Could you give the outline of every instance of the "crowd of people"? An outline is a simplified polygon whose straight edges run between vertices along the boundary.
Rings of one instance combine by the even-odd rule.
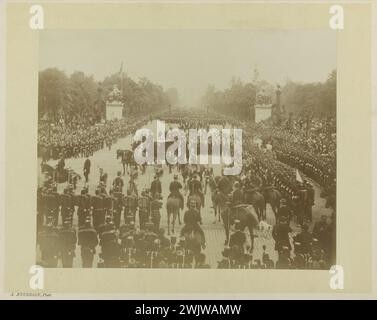
[[[105,147],[111,147],[117,140],[126,136],[134,132],[150,120],[150,116],[139,117],[116,119],[102,123],[93,123],[93,121],[87,121],[80,118],[74,118],[73,122],[68,122],[63,118],[54,123],[40,123],[38,127],[38,155],[45,162],[51,159],[57,160],[63,157],[67,159],[69,158],[86,157],[92,155],[96,151],[103,149]]]
[[[332,174],[317,173],[319,162],[312,163],[307,160],[305,151],[316,157],[322,149],[310,150],[316,131],[307,136],[307,145],[301,129],[285,130],[286,124],[276,128],[265,123],[251,126],[238,120],[230,120],[225,117],[201,111],[180,111],[168,111],[158,118],[171,123],[176,123],[182,128],[207,128],[212,125],[240,127],[244,130],[243,149],[244,158],[241,176],[229,180],[227,193],[215,187],[215,192],[219,192],[235,206],[234,196],[247,189],[263,193],[267,190],[276,189],[281,193],[275,219],[275,224],[270,231],[279,257],[275,263],[264,248],[263,259],[253,259],[252,248],[247,246],[243,223],[234,218],[234,229],[218,263],[218,268],[274,268],[325,269],[334,261],[335,219],[322,216],[321,220],[312,225],[312,207],[314,203],[314,190],[309,180],[299,181],[297,177],[297,169],[326,188]],[[122,189],[126,189],[120,172],[111,185],[107,184],[107,175],[102,172],[98,186],[93,196],[85,186],[78,196],[70,184],[62,194],[58,194],[55,182],[50,179],[38,190],[38,243],[41,253],[41,263],[49,267],[55,267],[61,259],[63,267],[72,267],[77,246],[81,247],[82,267],[92,267],[99,245],[97,267],[188,268],[208,268],[205,255],[195,247],[195,240],[184,235],[167,237],[164,229],[160,227],[161,189],[157,174],[149,190],[145,190],[139,195],[134,193],[129,185],[125,196]],[[46,143],[46,127],[41,131],[40,146],[46,148],[52,158],[86,156],[121,137],[133,132],[150,119],[145,117],[137,120],[119,120],[107,122],[101,126],[64,130],[64,122],[53,134],[56,144]],[[197,191],[201,193],[206,192],[210,171],[199,168],[187,172],[184,166],[179,168],[185,182],[199,181]],[[184,221],[195,231],[200,230],[201,219],[194,206],[186,209]],[[292,237],[293,230],[289,224],[293,217],[301,230]],[[293,144],[286,150],[290,135],[299,137],[301,143]],[[326,129],[317,122],[316,126],[323,135]],[[327,147],[328,155],[334,156],[332,147]],[[255,143],[256,137],[262,140],[262,146]],[[78,218],[77,226],[73,224],[75,214]]]

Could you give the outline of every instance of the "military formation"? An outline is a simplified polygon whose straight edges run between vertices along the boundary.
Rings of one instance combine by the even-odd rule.
[[[81,252],[81,267],[170,268],[209,268],[203,251],[206,247],[206,238],[202,226],[202,218],[205,194],[210,193],[213,210],[223,224],[231,222],[230,236],[226,241],[217,268],[277,268],[326,269],[333,262],[335,254],[335,209],[332,218],[324,215],[314,223],[312,209],[315,202],[314,188],[308,177],[326,187],[327,180],[320,181],[313,170],[298,170],[290,158],[286,158],[279,148],[268,148],[265,140],[260,147],[255,142],[255,138],[260,136],[260,132],[238,121],[226,119],[222,116],[195,111],[180,111],[167,112],[161,119],[177,124],[181,128],[207,128],[211,125],[240,127],[244,129],[243,169],[239,177],[215,176],[212,168],[208,166],[178,165],[169,187],[169,198],[178,199],[179,208],[183,213],[183,220],[178,213],[178,223],[184,224],[179,234],[167,234],[161,224],[161,213],[165,211],[162,200],[163,192],[160,177],[163,173],[163,168],[155,167],[155,176],[148,189],[138,191],[137,174],[142,174],[146,171],[135,165],[129,173],[131,177],[127,186],[124,181],[124,172],[119,171],[113,181],[109,181],[106,173],[102,170],[94,193],[89,192],[88,182],[91,174],[90,158],[86,157],[83,167],[84,187],[78,192],[74,185],[68,184],[62,193],[58,193],[56,181],[50,176],[38,190],[37,217],[38,243],[40,254],[40,263],[46,267],[73,267],[76,253]],[[258,233],[264,227],[274,240],[278,258],[275,262],[270,257],[267,248],[263,245],[263,258],[253,259],[253,233],[245,231],[245,224],[235,207],[243,204],[248,204],[255,207]],[[266,204],[271,205],[275,216],[273,221],[266,222]],[[133,132],[134,126],[124,132]],[[183,194],[183,189],[188,195],[186,200]],[[169,174],[174,170],[169,165]]]

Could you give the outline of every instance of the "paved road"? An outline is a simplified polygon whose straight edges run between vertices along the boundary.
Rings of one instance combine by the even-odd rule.
[[[95,189],[98,184],[99,178],[99,167],[103,168],[108,175],[108,185],[116,177],[117,171],[122,170],[121,161],[116,159],[116,149],[129,149],[132,139],[131,135],[121,139],[109,149],[108,148],[98,151],[90,158],[91,162],[91,172],[89,178],[89,193],[94,194]],[[205,207],[202,212],[202,216],[203,222],[202,227],[206,237],[207,246],[204,252],[207,258],[207,261],[213,269],[217,267],[217,263],[222,257],[221,253],[225,242],[225,233],[221,222],[216,221],[211,204],[210,195],[208,191],[205,200]],[[263,231],[265,232],[257,232],[258,236],[254,242],[254,248],[253,255],[254,259],[262,259],[262,245],[266,245],[267,251],[275,262],[277,258],[274,248],[274,241],[271,236],[271,232]],[[320,187],[314,184],[315,192],[315,204],[313,208],[313,223],[318,220],[322,214],[331,215],[330,209],[324,209],[324,200],[319,197],[320,191]],[[142,175],[140,173],[137,182],[139,192],[144,188],[149,187],[153,179],[154,173],[153,167],[148,167],[146,174]],[[167,167],[164,167],[164,173],[161,179],[163,192],[162,196],[165,203],[169,190],[169,185],[173,178],[174,173],[178,173],[175,168],[170,175]],[[66,159],[66,168],[70,168],[82,175],[82,169],[85,158]],[[272,225],[275,223],[274,215],[268,204],[267,211],[267,222]],[[161,211],[161,226],[167,230],[167,219],[165,207]],[[80,254],[78,247],[74,263],[74,267],[81,267]],[[220,166],[213,166],[215,174],[219,174],[221,170]],[[77,192],[79,192],[84,184],[84,178],[78,184]],[[177,224],[175,234],[178,235],[182,225]],[[58,186],[58,191],[62,192],[65,186],[63,183]],[[147,127],[154,129],[156,124],[150,122]],[[128,177],[127,174],[124,178],[126,187],[128,184]],[[52,161],[48,164],[55,165],[57,161]],[[77,214],[73,223],[77,224]],[[292,223],[292,227],[297,230],[297,227]],[[183,213],[181,213],[181,220],[183,217]]]

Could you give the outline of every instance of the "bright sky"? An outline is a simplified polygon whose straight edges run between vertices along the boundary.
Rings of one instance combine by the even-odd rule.
[[[336,68],[336,33],[329,29],[325,30],[290,30],[284,31],[272,30],[268,31],[246,30],[89,30],[74,31],[70,30],[46,30],[41,32],[40,41],[40,70],[51,67],[56,67],[64,71],[69,75],[75,71],[82,71],[100,81],[106,76],[118,72],[123,61],[123,70],[134,80],[144,76],[152,81],[161,84],[165,89],[175,86],[178,90],[182,103],[190,106],[203,94],[210,83],[221,89],[227,88],[233,75],[244,81],[252,81],[254,66],[257,66],[261,78],[272,83],[284,84],[287,78],[294,81],[311,82],[324,81],[331,70]]]

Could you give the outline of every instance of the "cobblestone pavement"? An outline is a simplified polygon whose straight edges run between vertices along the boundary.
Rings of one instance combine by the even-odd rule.
[[[202,227],[205,233],[207,246],[203,251],[207,257],[207,261],[213,269],[217,267],[217,263],[222,257],[221,253],[224,247],[225,237],[225,233],[221,222],[215,219],[214,211],[211,207],[211,203],[209,191],[207,191],[205,202],[205,206],[202,210],[202,218],[203,222]],[[95,189],[98,184],[99,178],[99,168],[103,168],[108,175],[108,184],[111,184],[118,171],[122,170],[122,166],[119,160],[116,159],[116,149],[129,149],[132,139],[131,135],[116,142],[110,149],[106,148],[96,152],[90,157],[91,163],[91,172],[89,178],[89,193],[94,194]],[[257,237],[254,241],[254,246],[253,255],[254,259],[261,259],[263,251],[262,246],[266,245],[266,251],[269,253],[272,260],[276,261],[277,257],[274,248],[274,240],[272,239],[271,232],[263,231],[256,231]],[[178,173],[175,168],[170,175],[167,167],[164,165],[164,173],[161,178],[163,193],[164,206],[161,210],[161,226],[167,230],[167,219],[165,207],[165,202],[169,192],[169,185],[173,178],[174,173]],[[320,189],[318,185],[314,185],[315,191],[315,204],[313,208],[313,224],[317,221],[322,214],[331,215],[330,210],[324,208],[324,200],[319,197]],[[154,167],[148,167],[147,172],[143,175],[139,174],[137,182],[139,192],[144,188],[149,188],[154,176]],[[66,168],[70,168],[81,175],[85,158],[66,159]],[[274,225],[275,221],[273,213],[268,204],[267,209],[267,221],[270,225]],[[74,267],[81,267],[80,249],[77,248],[74,263]],[[85,181],[82,178],[77,187],[77,192],[80,192]],[[179,235],[180,230],[183,225],[179,225],[176,221],[176,226],[175,235]],[[213,166],[215,174],[219,174],[222,169],[218,166]],[[57,187],[59,192],[63,191],[65,184],[61,184]],[[126,173],[124,177],[126,187],[128,184],[128,177]],[[147,126],[155,129],[155,124],[151,123]],[[55,165],[57,161],[50,161],[49,165]],[[77,224],[77,215],[75,214],[74,224]],[[296,225],[292,222],[291,226],[296,229]],[[181,220],[183,220],[183,212],[181,212]],[[94,260],[94,266],[98,265]],[[101,251],[98,247],[97,252]],[[95,259],[99,258],[97,254]]]

